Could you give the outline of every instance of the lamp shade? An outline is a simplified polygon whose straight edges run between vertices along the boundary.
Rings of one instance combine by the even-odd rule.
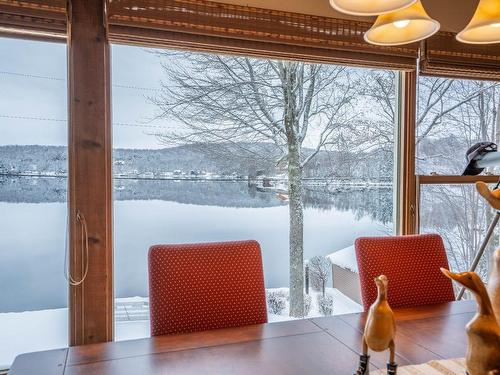
[[[439,22],[429,17],[419,0],[416,3],[408,7],[398,11],[385,14],[379,16],[372,27],[364,34],[364,39],[369,43],[377,45],[384,45],[388,46],[395,45],[400,45],[415,42],[426,38],[432,35],[438,31],[440,27]]]
[[[331,6],[338,11],[343,13],[362,16],[379,15],[385,13],[390,12],[404,8],[415,3],[418,0],[330,0]]]
[[[479,4],[471,20],[464,30],[457,34],[456,38],[462,43],[481,44],[500,43],[500,0],[480,0]]]

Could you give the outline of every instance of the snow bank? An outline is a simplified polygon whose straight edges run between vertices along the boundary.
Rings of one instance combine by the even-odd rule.
[[[358,269],[356,257],[355,252],[354,245],[352,245],[333,253],[326,256],[326,257],[331,263],[336,265],[344,269],[350,270],[355,273],[358,273]]]

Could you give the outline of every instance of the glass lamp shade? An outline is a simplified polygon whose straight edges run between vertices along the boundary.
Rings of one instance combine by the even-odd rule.
[[[471,20],[464,30],[457,34],[456,38],[461,42],[475,44],[485,44],[500,43],[500,0],[480,0],[479,4]]]
[[[348,14],[364,16],[378,15],[389,12],[395,11],[409,6],[415,3],[418,0],[330,0],[330,5],[335,9],[340,12]]]
[[[406,44],[418,41],[426,38],[434,34],[439,30],[440,26],[439,22],[430,18],[427,14],[420,1],[417,1],[416,3],[404,9],[398,11],[385,14],[379,16],[372,27],[364,34],[365,41],[372,44],[390,46]]]

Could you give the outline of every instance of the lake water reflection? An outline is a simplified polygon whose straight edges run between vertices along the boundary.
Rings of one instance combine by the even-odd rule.
[[[261,192],[249,187],[246,182],[127,180],[115,180],[114,205],[115,297],[147,296],[147,251],[151,244],[253,239],[261,243],[267,287],[288,286],[288,205],[271,192]],[[63,274],[66,213],[66,178],[16,178],[0,176],[0,284],[2,291],[0,302],[0,312],[46,309],[67,306],[67,289]],[[392,188],[349,189],[329,194],[321,187],[306,189],[304,223],[305,259],[321,254],[325,255],[351,245],[356,237],[364,235],[378,235],[391,232],[392,206]]]

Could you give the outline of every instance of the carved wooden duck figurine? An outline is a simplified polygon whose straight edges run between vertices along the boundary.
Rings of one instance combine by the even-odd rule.
[[[490,274],[487,286],[487,290],[491,301],[493,310],[497,320],[497,322],[500,326],[500,249],[497,249],[494,253],[491,268],[492,268]]]
[[[475,296],[478,306],[478,311],[471,321],[467,324],[466,329],[468,340],[468,344],[466,358],[466,366],[469,375],[500,374],[500,329],[493,311],[490,299],[483,283],[477,274],[473,272],[453,273],[443,268],[440,269],[446,276],[460,284],[471,291]]]
[[[390,360],[387,365],[387,374],[392,375],[396,374],[397,369],[397,365],[394,360],[395,358],[395,344],[394,340],[396,327],[394,315],[387,301],[387,293],[388,279],[384,274],[374,279],[377,286],[378,294],[376,301],[371,305],[366,322],[363,338],[363,352],[360,356],[360,363],[356,375],[368,374],[369,358],[368,349],[378,352],[390,349]]]
[[[476,182],[476,189],[481,196],[496,210],[500,210],[500,189],[498,189],[490,190],[487,184],[481,181],[477,181],[479,182]]]

